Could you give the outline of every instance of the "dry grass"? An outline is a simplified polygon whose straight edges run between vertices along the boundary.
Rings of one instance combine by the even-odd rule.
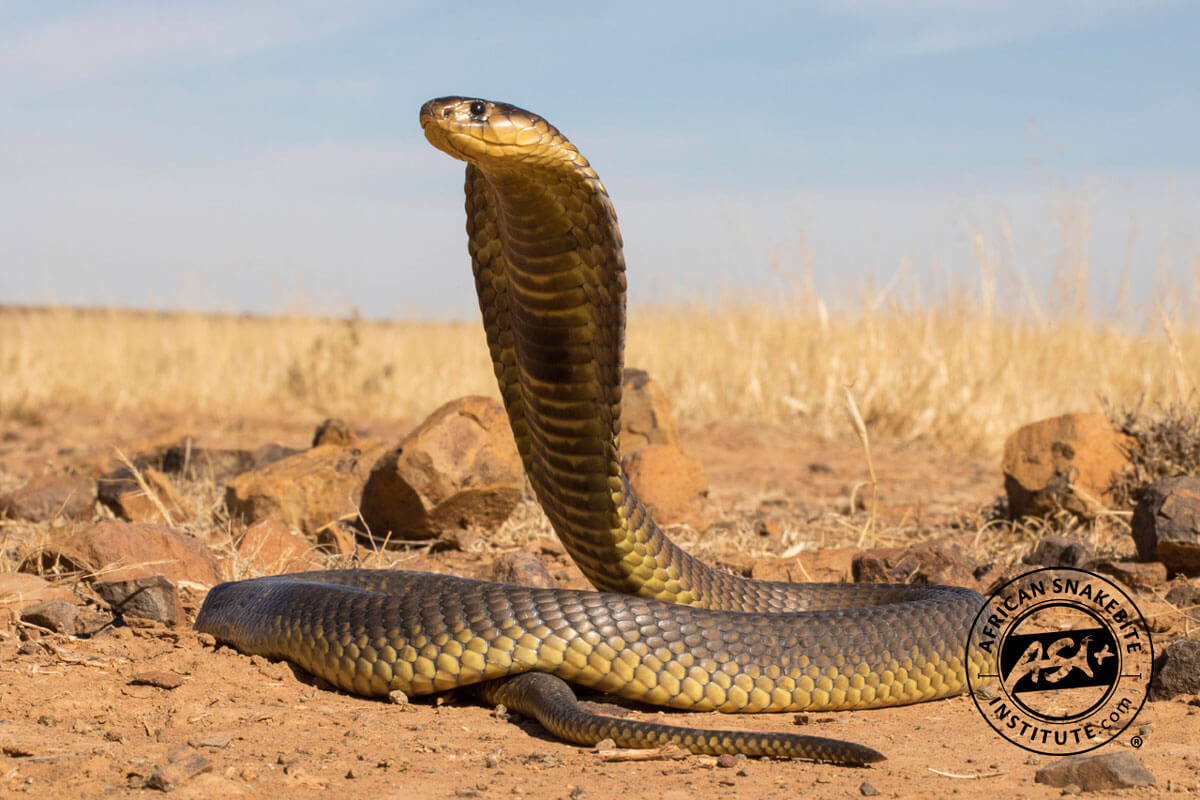
[[[627,363],[646,369],[663,384],[681,422],[698,423],[719,419],[784,420],[826,434],[846,434],[845,388],[849,386],[872,436],[928,439],[958,448],[996,448],[1008,432],[1027,421],[1071,410],[1100,409],[1104,400],[1116,406],[1165,405],[1186,400],[1195,391],[1200,353],[1200,331],[1191,321],[1161,317],[1155,326],[1139,333],[1075,315],[1044,322],[1034,315],[1001,316],[986,297],[983,305],[961,298],[930,308],[872,307],[856,313],[830,314],[816,296],[801,291],[786,300],[730,301],[718,307],[635,307],[630,314]],[[447,399],[466,394],[496,394],[481,327],[474,323],[387,323],[345,319],[55,310],[0,310],[0,415],[32,422],[48,407],[81,406],[187,415],[335,415],[355,419],[419,418]]]

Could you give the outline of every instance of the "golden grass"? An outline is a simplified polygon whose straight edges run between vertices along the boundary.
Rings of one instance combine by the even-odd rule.
[[[877,308],[856,313],[829,314],[816,296],[799,292],[788,300],[730,301],[716,307],[634,307],[629,319],[627,364],[647,369],[664,387],[681,422],[696,424],[721,419],[785,421],[826,434],[848,434],[844,394],[849,386],[871,436],[930,439],[953,447],[994,449],[1016,426],[1044,416],[1111,405],[1165,404],[1194,397],[1200,366],[1200,332],[1191,321],[1158,316],[1154,327],[1138,333],[1079,316],[1041,322],[1037,315],[1005,317],[987,303],[945,302],[933,309]],[[166,413],[244,416],[333,415],[352,419],[417,419],[450,398],[467,394],[497,395],[479,323],[393,323],[346,319],[93,311],[0,309],[0,416],[36,418],[40,408],[79,406]]]

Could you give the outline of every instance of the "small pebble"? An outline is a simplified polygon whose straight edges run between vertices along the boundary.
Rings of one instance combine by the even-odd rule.
[[[737,766],[738,762],[735,756],[728,754],[722,754],[717,757],[717,766],[723,768],[731,768]]]
[[[865,781],[860,784],[859,789],[860,795],[868,797],[873,796],[877,796],[881,793],[874,785],[866,781]]]

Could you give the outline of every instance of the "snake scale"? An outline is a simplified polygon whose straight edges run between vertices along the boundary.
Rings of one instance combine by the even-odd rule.
[[[287,659],[349,693],[378,696],[397,690],[413,696],[474,684],[483,698],[535,717],[556,736],[587,745],[611,737],[619,746],[646,747],[672,742],[698,753],[788,756],[843,763],[879,761],[884,756],[863,745],[796,734],[698,730],[594,715],[581,709],[565,681],[654,705],[726,712],[862,709],[927,701],[961,693],[983,662],[981,654],[965,652],[968,628],[984,600],[972,590],[953,587],[759,582],[719,571],[681,551],[652,521],[621,470],[618,444],[625,321],[625,279],[621,237],[609,195],[589,163],[557,129],[541,117],[508,104],[449,96],[430,101],[420,109],[420,125],[432,145],[467,164],[465,189],[469,250],[491,358],[520,454],[536,495],[570,555],[599,592],[529,588],[419,572],[346,570],[267,577],[221,584],[209,591],[195,626],[246,653]]]

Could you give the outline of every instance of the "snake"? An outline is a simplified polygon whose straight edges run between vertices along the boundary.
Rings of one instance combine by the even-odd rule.
[[[423,104],[418,118],[425,137],[437,149],[464,162],[468,249],[494,373],[529,484],[566,550],[597,591],[533,588],[416,571],[351,569],[267,576],[218,584],[208,592],[194,626],[244,653],[288,660],[342,690],[363,696],[420,695],[472,686],[483,700],[535,718],[554,736],[588,746],[610,738],[619,747],[677,746],[695,753],[791,757],[863,765],[885,757],[867,745],[796,733],[701,729],[598,714],[578,704],[571,684],[660,707],[734,713],[868,709],[940,699],[964,692],[985,665],[985,655],[968,647],[968,631],[985,600],[972,589],[951,586],[757,581],[717,569],[683,551],[656,525],[622,469],[619,442],[624,351],[626,279],[622,237],[608,192],[587,159],[546,119],[510,104],[467,97],[442,97]]]

